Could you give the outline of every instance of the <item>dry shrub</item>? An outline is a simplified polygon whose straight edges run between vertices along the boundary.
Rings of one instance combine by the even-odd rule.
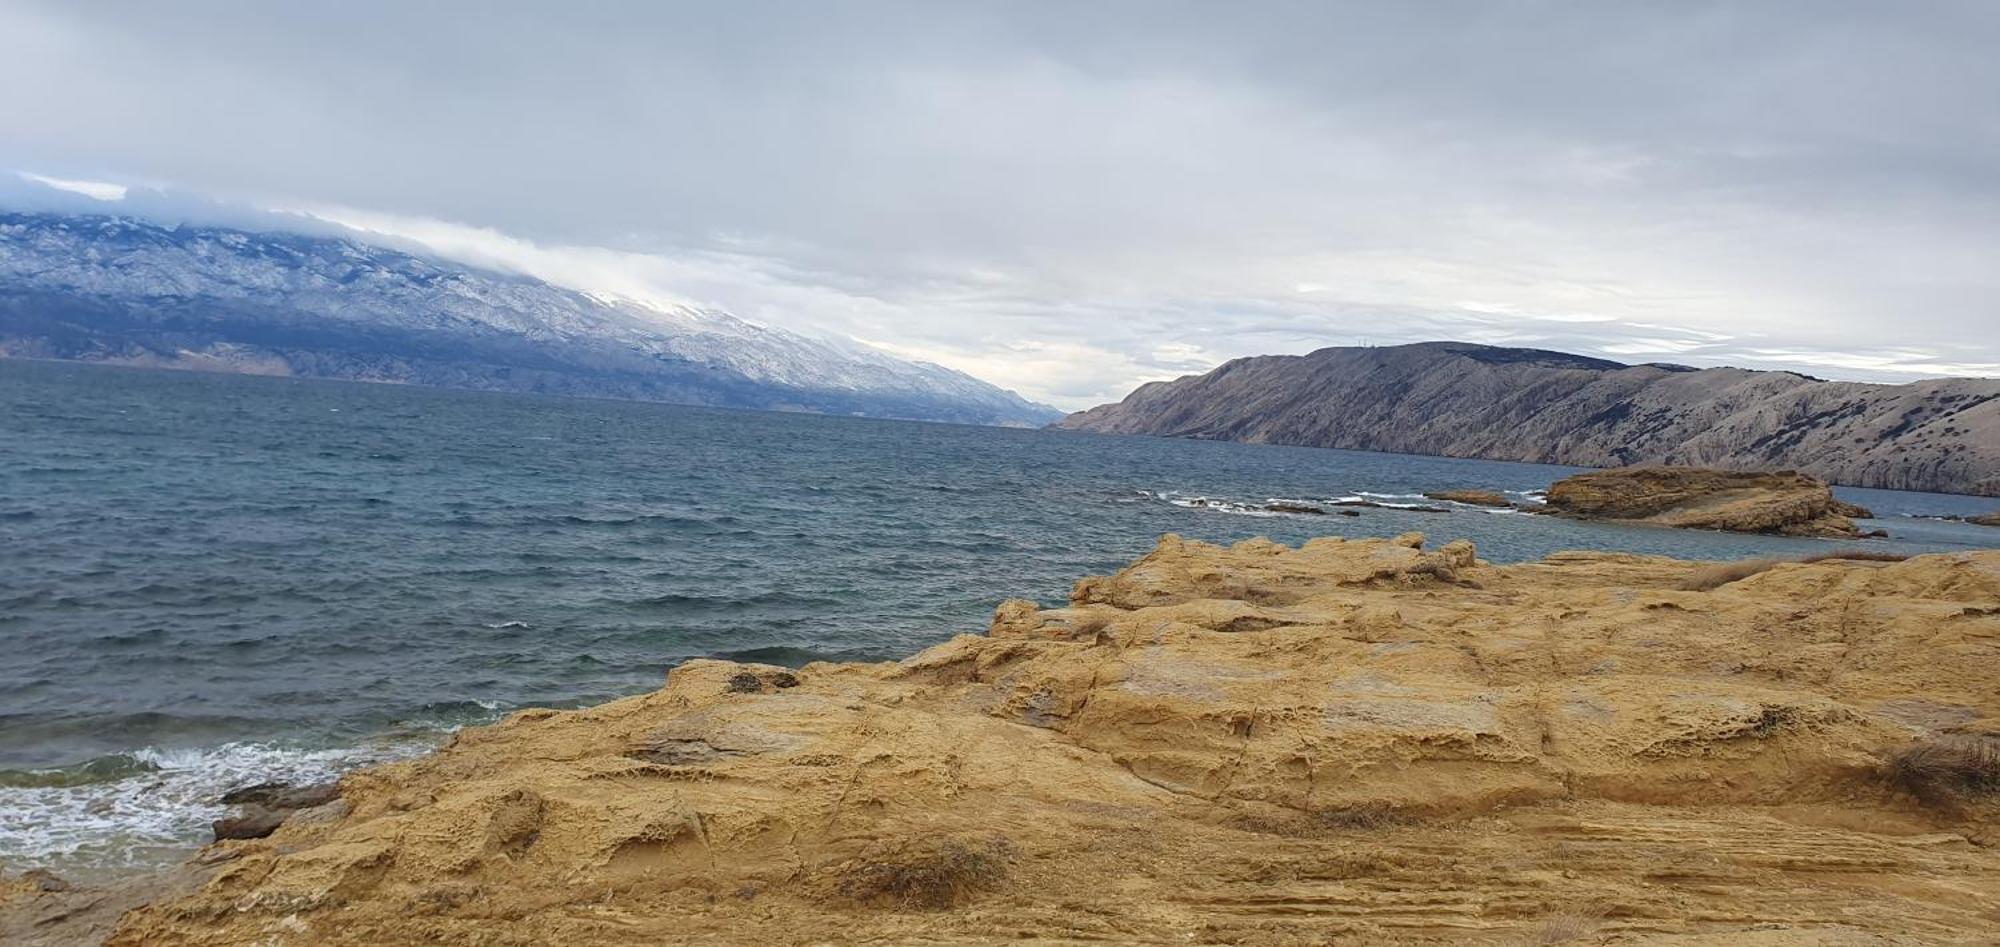
[[[865,861],[845,871],[836,889],[842,898],[860,904],[904,910],[943,910],[964,904],[981,892],[998,887],[1006,879],[1013,856],[1013,848],[1004,838],[975,841],[948,839],[915,844],[889,856]]]
[[[1892,755],[1886,765],[1886,774],[1891,782],[1926,805],[1948,808],[1981,797],[2000,794],[2000,738],[1980,736],[1949,736],[1910,746]]]
[[[1716,564],[1699,569],[1678,586],[1681,591],[1707,591],[1766,571],[1777,565],[1781,560],[1763,558]]]
[[[1679,589],[1687,591],[1707,591],[1766,571],[1778,565],[1788,563],[1811,563],[1834,560],[1888,562],[1900,562],[1908,559],[1908,555],[1867,550],[1841,550],[1786,559],[1762,558],[1715,564],[1698,570],[1680,584]]]
[[[1810,563],[1833,560],[1887,562],[1902,562],[1910,558],[1908,554],[1895,553],[1872,550],[1838,550],[1808,555],[1794,560],[1803,563]]]

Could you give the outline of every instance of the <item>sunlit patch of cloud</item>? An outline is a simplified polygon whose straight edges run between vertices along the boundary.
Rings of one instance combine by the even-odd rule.
[[[1833,369],[1901,380],[1914,377],[1964,376],[2000,376],[2000,362],[1943,360],[1934,352],[1910,350],[1893,350],[1870,352],[1835,351],[1811,349],[1780,349],[1758,348],[1732,353],[1732,357],[1745,362]]]
[[[1701,350],[1706,344],[1702,342],[1682,339],[1650,338],[1641,337],[1622,342],[1598,346],[1598,351],[1615,355],[1679,354]]]
[[[24,171],[16,171],[17,176],[22,179],[61,191],[80,195],[102,202],[122,201],[129,191],[126,185],[108,182],[61,178]]]

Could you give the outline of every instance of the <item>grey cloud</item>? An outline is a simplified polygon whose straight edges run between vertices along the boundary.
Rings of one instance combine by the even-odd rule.
[[[2000,6],[1983,2],[1799,3],[1039,3],[459,4],[17,3],[0,10],[0,83],[25,93],[0,98],[0,167],[178,186],[255,204],[346,207],[493,228],[550,247],[606,247],[673,260],[659,272],[746,315],[902,345],[1070,406],[1237,354],[1450,336],[1622,353],[1666,336],[1633,321],[1715,333],[1679,361],[1756,360],[1838,376],[1900,377],[2000,363],[1993,313],[2000,248]],[[1879,356],[1906,347],[1936,358]]]

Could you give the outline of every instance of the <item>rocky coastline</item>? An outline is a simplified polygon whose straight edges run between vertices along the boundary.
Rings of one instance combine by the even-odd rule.
[[[1057,422],[1057,428],[1101,434],[1130,434],[1596,467],[1661,464],[1748,470],[1791,468],[1846,486],[2000,496],[2000,378],[1951,378],[1892,385],[1829,381],[1789,372],[1651,364],[1632,365],[1562,352],[1439,341],[1396,346],[1324,348],[1302,356],[1259,356],[1232,360],[1204,374],[1140,385],[1119,402],[1092,407]]]
[[[332,799],[294,810],[267,838],[221,840],[149,889],[93,892],[26,878],[0,884],[0,941],[134,945],[827,943],[1630,944],[1988,944],[2000,912],[2000,551],[1924,556],[1904,561],[1777,562],[1715,578],[1715,564],[1582,551],[1517,565],[1491,566],[1462,540],[1434,548],[1413,533],[1396,539],[1215,546],[1170,537],[1119,574],[1082,579],[1064,608],[1004,602],[986,633],[961,635],[900,662],[779,667],[704,660],[675,667],[662,690],[578,711],[532,710],[460,734],[434,755],[348,774]]]

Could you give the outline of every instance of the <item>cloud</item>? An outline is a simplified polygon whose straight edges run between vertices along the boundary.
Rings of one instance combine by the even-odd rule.
[[[1813,2],[1634,4],[1106,3],[592,4],[554,16],[535,3],[291,5],[29,2],[0,8],[0,84],[36,93],[0,97],[0,164],[67,181],[163,181],[237,205],[298,209],[598,292],[719,305],[758,321],[876,340],[1072,408],[1240,355],[1447,337],[1708,364],[1731,359],[1843,377],[1894,379],[2000,363],[1992,305],[2000,285],[2000,116],[1986,99],[2000,81],[2000,7],[1976,1],[1905,6]]]
[[[124,200],[128,190],[125,185],[106,182],[62,179],[25,172],[17,172],[22,179],[61,191],[77,194],[102,202],[112,202]]]

